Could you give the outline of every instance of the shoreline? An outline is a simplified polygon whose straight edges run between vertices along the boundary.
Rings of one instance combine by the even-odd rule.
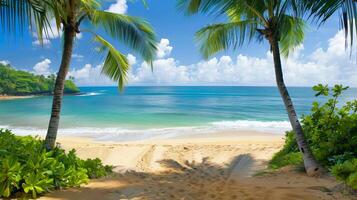
[[[37,96],[35,95],[21,96],[7,95],[0,95],[0,100],[9,100],[22,99],[33,98]]]
[[[134,142],[156,140],[181,139],[185,139],[189,138],[193,139],[198,138],[217,138],[215,139],[234,138],[239,137],[240,139],[244,139],[258,137],[262,138],[267,137],[278,137],[283,138],[285,135],[285,131],[281,131],[279,127],[275,130],[266,130],[254,127],[249,128],[227,127],[216,127],[209,124],[204,126],[190,127],[180,127],[158,128],[136,129],[127,129],[119,127],[110,127],[104,128],[89,127],[67,128],[58,129],[58,136],[90,138],[102,142],[112,141],[115,142]],[[0,125],[0,127],[6,128],[11,130],[18,135],[23,135],[44,136],[47,130],[45,127],[41,128],[31,128],[30,126],[16,127],[12,125]]]
[[[0,100],[8,100],[23,99],[39,97],[46,96],[52,96],[52,94],[48,93],[41,93],[43,94],[38,94],[22,95],[1,95],[0,93]],[[77,92],[79,93],[68,93],[63,95],[66,96],[77,96],[82,95],[87,93],[81,92]]]

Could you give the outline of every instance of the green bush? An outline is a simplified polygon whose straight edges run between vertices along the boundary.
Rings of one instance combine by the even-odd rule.
[[[350,101],[339,107],[338,99],[348,87],[344,87],[341,85],[336,85],[331,89],[326,86],[320,84],[312,88],[316,91],[316,96],[322,96],[329,97],[329,93],[332,92],[330,98],[324,103],[314,102],[311,110],[311,114],[302,117],[302,126],[308,143],[315,157],[322,165],[331,170],[334,175],[340,180],[344,181],[355,189],[357,186],[357,166],[352,164],[357,162],[353,160],[357,159],[357,100]],[[275,154],[270,163],[270,168],[276,168],[291,164],[299,164],[296,156],[299,151],[295,139],[293,132],[288,132],[286,136],[285,144],[282,150]],[[302,158],[299,162],[302,163]]]
[[[112,170],[112,166],[104,166],[99,159],[91,159],[83,160],[77,157],[74,149],[66,153],[63,149],[57,148],[51,151],[46,151],[43,141],[38,138],[29,136],[16,136],[8,130],[0,129],[0,197],[8,197],[18,192],[29,193],[34,199],[39,194],[54,189],[59,189],[69,187],[76,187],[88,182],[88,178],[98,178],[108,175]]]
[[[332,166],[331,170],[334,175],[340,180],[344,181],[354,189],[357,189],[357,158],[352,158],[354,159],[346,160],[345,162],[336,164],[337,165]]]

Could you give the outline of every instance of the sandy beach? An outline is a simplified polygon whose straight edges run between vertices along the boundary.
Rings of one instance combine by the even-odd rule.
[[[342,194],[339,189],[340,185],[332,177],[309,178],[303,173],[289,167],[276,172],[261,173],[266,167],[267,162],[275,152],[279,150],[283,144],[283,137],[279,135],[246,131],[244,132],[224,132],[206,135],[201,137],[179,138],[163,140],[150,140],[135,142],[118,143],[93,141],[89,138],[59,138],[60,145],[67,150],[75,148],[80,158],[101,158],[104,163],[115,166],[115,174],[107,178],[96,180],[91,180],[89,184],[82,187],[52,192],[39,199],[45,200],[93,199],[273,199],[353,199],[353,197]]]
[[[32,95],[26,96],[12,96],[4,95],[0,95],[0,101],[3,100],[9,100],[20,99],[31,98],[36,97]]]

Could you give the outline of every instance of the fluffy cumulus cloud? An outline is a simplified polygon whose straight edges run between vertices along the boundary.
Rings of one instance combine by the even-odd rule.
[[[159,45],[158,43],[157,57],[160,59],[170,55],[171,51],[172,51],[173,47],[169,45],[170,43],[168,39],[163,38],[162,40],[161,38]]]
[[[127,1],[125,0],[118,0],[113,4],[111,4],[107,10],[107,11],[120,14],[124,14],[126,13],[128,8],[127,3]]]
[[[167,39],[162,39],[159,44],[158,57],[153,64],[154,70],[152,71],[150,66],[144,62],[138,64],[134,55],[128,55],[129,62],[133,67],[129,74],[129,84],[134,85],[275,85],[275,79],[272,55],[268,51],[264,57],[257,57],[240,54],[236,57],[225,56],[219,57],[215,57],[209,60],[191,64],[192,65],[180,65],[179,61],[169,56],[172,49]],[[283,70],[286,83],[291,86],[310,86],[318,83],[331,84],[335,84],[339,83],[352,86],[357,86],[357,80],[356,59],[350,57],[349,52],[345,50],[344,36],[342,32],[338,32],[335,36],[328,40],[327,48],[319,48],[313,51],[312,55],[304,55],[304,46],[298,48],[290,55],[288,59],[283,59]],[[104,80],[103,84],[108,84],[113,83],[104,78],[98,78],[92,81],[91,77],[102,77],[99,75],[100,69],[92,70],[97,68],[90,67],[92,74],[86,82],[87,85],[101,85],[100,81]]]
[[[72,75],[75,79],[75,81],[78,85],[85,86],[89,86],[108,85],[113,85],[113,82],[101,74],[101,65],[93,66],[90,64],[86,64],[81,68],[71,70],[68,74],[68,77]]]
[[[33,68],[33,72],[38,75],[50,75],[51,73],[50,68],[51,60],[49,59],[43,59],[45,60],[38,62],[40,63],[35,64],[35,66]]]
[[[134,55],[130,54],[128,54],[127,57],[128,61],[131,66],[136,64],[136,57]]]

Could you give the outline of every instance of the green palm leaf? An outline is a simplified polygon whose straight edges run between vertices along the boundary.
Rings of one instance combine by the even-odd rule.
[[[304,7],[300,4],[298,0],[274,1],[257,0],[180,0],[178,4],[179,8],[184,10],[186,14],[207,13],[211,15],[228,17],[228,22],[210,25],[201,29],[196,33],[196,37],[199,44],[201,53],[206,58],[220,51],[231,48],[234,50],[246,42],[250,42],[253,38],[257,38],[259,42],[264,38],[268,39],[269,35],[274,35],[278,40],[281,46],[282,53],[286,56],[290,53],[288,52],[301,44],[304,38],[304,32],[305,24],[301,17],[303,13]]]
[[[111,79],[118,82],[118,85],[121,91],[123,89],[125,84],[127,80],[127,74],[129,70],[129,64],[127,59],[126,56],[121,53],[107,41],[99,35],[95,35],[94,37],[94,41],[99,42],[101,45],[100,51],[107,51],[107,55],[103,64],[102,69],[102,73],[104,74]]]
[[[46,13],[47,4],[43,1],[39,0],[0,0],[0,25],[1,29],[5,32],[14,33],[16,32],[22,34],[29,26],[31,30],[36,29],[38,39],[42,42],[43,38],[43,33],[48,34],[49,21],[48,21]]]
[[[304,37],[305,23],[303,19],[294,17],[287,15],[281,15],[280,20],[280,27],[279,31],[283,34],[280,34],[280,42],[281,50],[284,56],[288,57],[290,51],[301,44],[303,43]]]
[[[352,47],[354,38],[357,34],[357,0],[304,0],[307,8],[311,10],[311,16],[320,23],[324,23],[332,16],[336,13],[340,11],[341,13],[340,17],[341,25],[345,32],[346,42],[349,34],[350,38],[350,44]]]
[[[200,46],[200,50],[204,57],[207,58],[212,55],[220,51],[225,50],[231,47],[235,49],[240,46],[243,45],[247,37],[250,41],[256,34],[257,23],[250,21],[237,21],[239,22],[222,23],[210,25],[203,28],[199,30],[196,34],[196,38]]]
[[[102,27],[108,34],[114,38],[119,40],[127,45],[137,53],[141,55],[145,61],[151,63],[155,57],[157,48],[156,46],[157,44],[156,40],[155,35],[150,25],[145,21],[139,18],[127,16],[128,15],[117,14],[103,11],[95,10],[90,16],[91,21],[97,26]]]

